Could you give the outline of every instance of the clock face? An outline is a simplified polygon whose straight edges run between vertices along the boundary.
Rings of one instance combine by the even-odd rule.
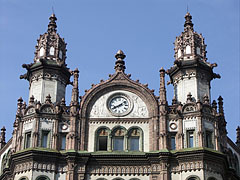
[[[113,115],[121,116],[125,115],[129,113],[131,109],[130,106],[131,106],[130,101],[126,96],[120,94],[116,94],[118,95],[115,95],[109,98],[108,105],[108,109],[110,110]]]

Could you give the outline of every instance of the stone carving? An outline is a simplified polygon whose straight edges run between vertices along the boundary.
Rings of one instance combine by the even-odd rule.
[[[42,109],[42,112],[45,113],[54,113],[54,110],[50,107],[46,107]]]
[[[120,93],[125,94],[131,99],[133,104],[133,108],[131,112],[123,117],[126,118],[147,118],[148,116],[148,110],[146,105],[140,97],[135,94],[132,93],[127,91],[112,91],[102,96],[96,101],[92,107],[90,114],[90,118],[114,118],[115,116],[108,110],[107,105],[107,99],[112,95],[116,93]],[[120,116],[119,118],[121,118]]]

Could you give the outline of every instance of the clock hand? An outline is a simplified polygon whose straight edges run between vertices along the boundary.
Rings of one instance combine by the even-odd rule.
[[[112,108],[113,109],[117,108],[123,105],[123,103],[121,103],[117,105]]]

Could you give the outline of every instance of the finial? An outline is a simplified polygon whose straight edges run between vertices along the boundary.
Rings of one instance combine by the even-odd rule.
[[[160,74],[162,71],[164,74],[165,70],[162,66],[161,69],[159,70]]]
[[[185,20],[184,29],[185,31],[192,30],[193,32],[193,28],[192,17],[191,15],[188,11],[185,16]]]
[[[29,104],[33,104],[34,102],[34,96],[32,95],[29,100]]]
[[[115,58],[117,59],[115,63],[115,68],[116,72],[124,72],[126,68],[125,65],[124,57],[125,59],[126,55],[122,52],[124,51],[120,50],[116,53]]]
[[[172,105],[173,105],[177,104],[177,100],[175,96],[174,96],[172,100]]]
[[[56,22],[57,18],[56,19],[54,12],[50,17],[49,19],[50,21],[48,25],[48,33],[56,32],[56,28],[57,28]]]
[[[4,125],[2,129],[1,128],[0,142],[0,149],[1,149],[6,145],[5,136],[6,132],[5,134],[6,129]]]
[[[45,103],[51,104],[51,97],[49,93],[46,97]]]
[[[238,126],[236,130],[237,135],[236,140],[236,144],[240,149],[240,126]]]
[[[205,94],[203,98],[203,102],[206,104],[209,104],[209,99],[207,94]]]
[[[187,95],[187,102],[192,102],[193,98],[192,100],[192,95],[190,91]]]
[[[62,98],[61,101],[60,106],[66,106],[65,98]]]
[[[224,113],[223,106],[223,99],[220,95],[218,99],[218,103],[219,107],[218,105],[219,108],[218,109],[219,113],[223,114]]]
[[[215,100],[213,100],[212,104],[212,108],[217,109],[217,104]]]

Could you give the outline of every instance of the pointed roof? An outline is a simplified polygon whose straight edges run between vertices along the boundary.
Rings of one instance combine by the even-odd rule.
[[[54,13],[50,16],[49,21],[50,19],[50,21],[48,25],[48,33],[56,32],[57,30],[56,31],[57,26],[56,21],[57,19]]]
[[[185,31],[192,30],[193,32],[193,26],[194,24],[192,22],[192,17],[190,13],[188,11],[187,14],[185,16],[185,21],[184,26],[185,28],[184,29]]]

